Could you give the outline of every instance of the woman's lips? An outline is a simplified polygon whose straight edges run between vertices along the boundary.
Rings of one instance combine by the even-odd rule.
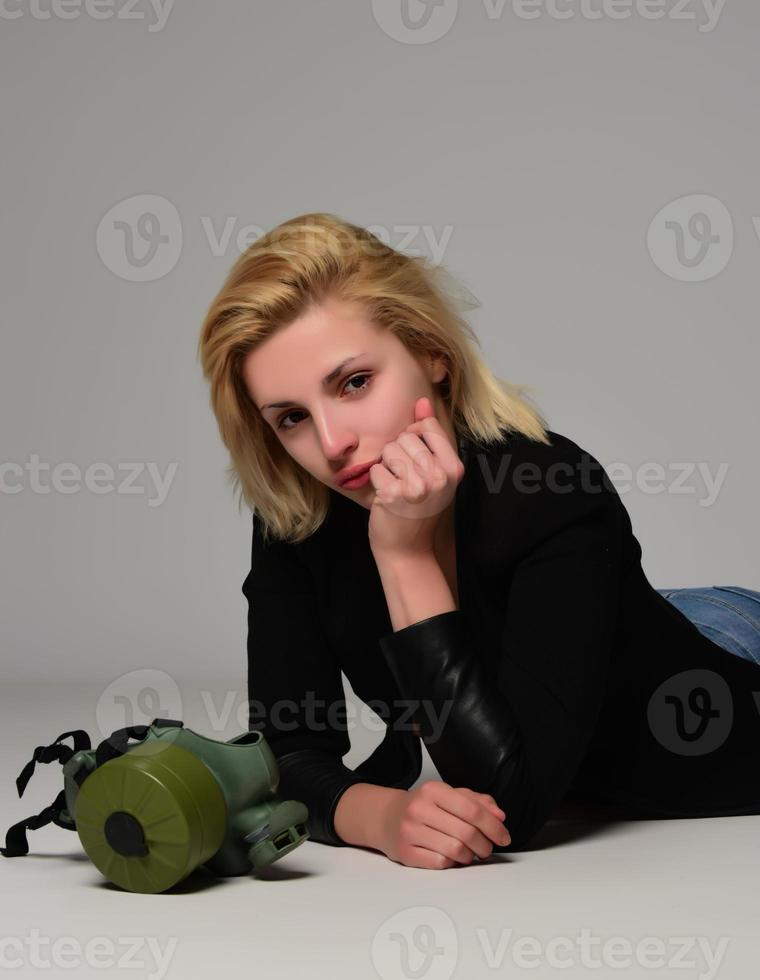
[[[350,480],[339,479],[336,481],[338,486],[346,486],[349,484],[353,485],[359,478],[369,473],[369,470],[375,465],[382,462],[382,457],[377,457],[379,458],[370,461],[366,464],[364,464],[364,468],[359,471],[358,475],[353,476]]]
[[[341,484],[341,488],[352,490],[361,488],[369,482],[370,478],[370,472],[368,468],[358,476]]]

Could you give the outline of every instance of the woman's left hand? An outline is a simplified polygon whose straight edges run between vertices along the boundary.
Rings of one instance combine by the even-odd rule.
[[[442,515],[448,507],[465,472],[465,467],[437,419],[429,399],[424,396],[415,402],[415,420],[393,441],[384,446],[381,463],[374,464],[369,471],[370,480],[376,492],[371,508],[368,529],[370,546],[374,555],[408,556],[434,552],[436,529]]]

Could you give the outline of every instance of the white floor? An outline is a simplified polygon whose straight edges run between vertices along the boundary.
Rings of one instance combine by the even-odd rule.
[[[262,875],[216,880],[201,869],[168,894],[142,895],[125,892],[108,882],[88,859],[75,833],[51,825],[28,833],[29,855],[0,859],[3,905],[0,933],[0,965],[14,976],[126,976],[151,980],[242,973],[272,980],[295,977],[356,980],[361,978],[538,977],[664,977],[743,980],[756,976],[760,952],[760,816],[694,820],[616,821],[563,817],[550,821],[531,851],[492,857],[489,862],[437,872],[406,868],[371,850],[329,847],[308,841]],[[15,780],[37,745],[48,744],[64,731],[84,727],[95,744],[115,729],[145,718],[124,719],[106,682],[84,688],[63,684],[6,682],[3,689],[1,762],[2,842],[10,825],[48,805],[62,787],[60,764],[38,765],[22,799],[16,795]],[[239,734],[245,696],[238,680],[183,684],[182,717],[186,726],[221,740]],[[372,746],[364,728],[345,763],[354,767]],[[437,776],[428,756],[421,780]]]

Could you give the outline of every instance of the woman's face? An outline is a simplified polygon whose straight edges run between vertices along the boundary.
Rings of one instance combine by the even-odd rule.
[[[417,358],[390,332],[372,323],[362,310],[331,298],[267,339],[244,360],[242,374],[250,396],[290,456],[318,481],[369,509],[375,492],[370,480],[355,490],[340,486],[337,481],[340,470],[379,459],[384,447],[415,421],[414,404],[421,396],[429,397],[438,420],[456,451],[456,438],[443,401],[437,397],[433,384],[446,378],[443,362]],[[323,380],[349,358],[353,359],[323,384]]]

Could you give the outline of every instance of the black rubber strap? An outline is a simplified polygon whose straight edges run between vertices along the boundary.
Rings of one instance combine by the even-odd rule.
[[[127,751],[128,742],[130,738],[140,740],[144,739],[148,732],[150,725],[138,725],[123,728],[115,731],[96,747],[95,766],[97,768],[106,762],[123,754]]]
[[[96,750],[95,763],[96,768],[106,762],[123,754],[127,751],[129,738],[133,738],[140,741],[144,739],[151,727],[183,727],[183,722],[175,719],[156,718],[148,725],[141,725],[129,726],[115,731],[98,745]]]
[[[77,752],[91,747],[90,738],[84,730],[76,730],[63,733],[50,745],[46,746],[38,746],[34,751],[33,757],[17,778],[16,782],[19,798],[23,795],[26,786],[34,771],[36,763],[47,763],[58,761],[64,764]],[[59,743],[68,737],[72,737],[74,741],[74,748]]]
[[[38,814],[29,817],[12,826],[6,833],[6,846],[0,849],[0,853],[5,857],[24,856],[29,849],[25,830],[37,829],[51,822],[65,829],[76,829],[73,820],[69,823],[62,818],[62,813],[66,808],[65,790],[61,790],[55,800]],[[76,752],[91,748],[89,736],[82,729],[63,733],[50,745],[37,747],[30,762],[26,765],[16,780],[18,795],[22,796],[38,762],[46,764],[55,761],[65,764]],[[68,736],[73,739],[74,748],[61,744]]]
[[[25,856],[29,850],[26,834],[26,829],[35,830],[51,822],[65,829],[74,830],[75,826],[74,822],[70,824],[61,820],[61,813],[66,808],[65,791],[61,790],[57,797],[51,804],[38,814],[25,819],[14,825],[7,831],[5,847],[0,847],[0,853],[5,857]]]

